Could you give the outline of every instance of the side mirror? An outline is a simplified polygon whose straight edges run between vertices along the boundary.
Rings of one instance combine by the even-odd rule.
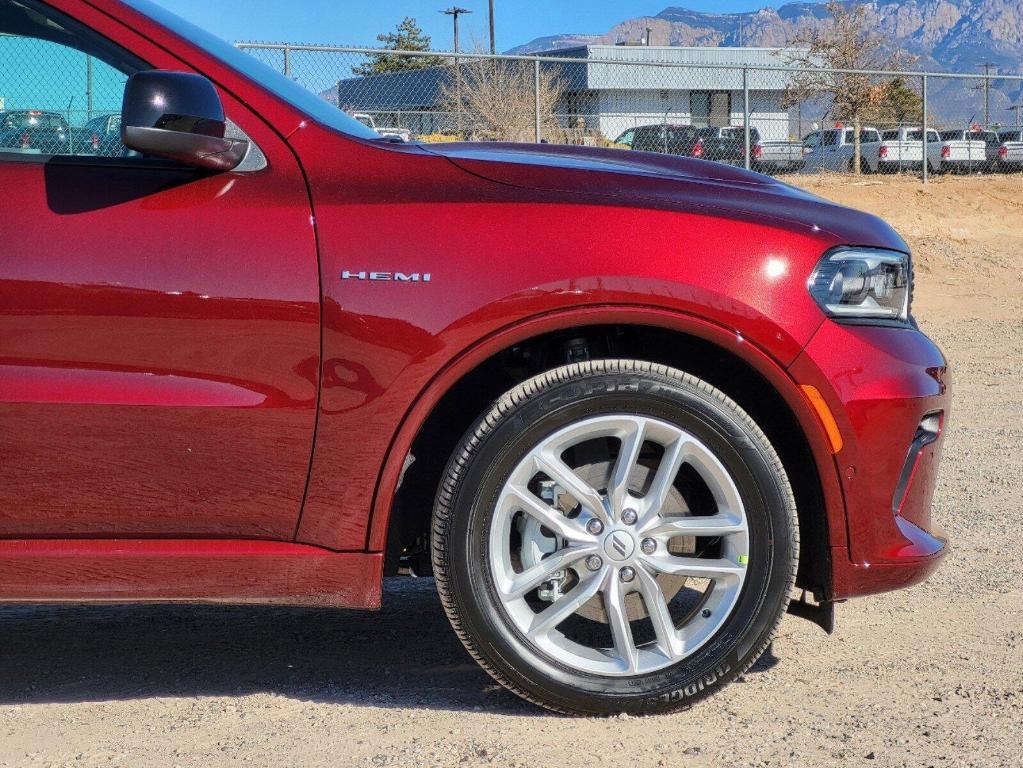
[[[241,163],[249,149],[249,141],[225,138],[227,124],[222,104],[214,85],[206,78],[195,74],[152,70],[137,72],[129,78],[125,90],[122,110],[121,139],[126,147],[144,154],[178,161],[191,166],[212,170],[227,171],[236,168]]]

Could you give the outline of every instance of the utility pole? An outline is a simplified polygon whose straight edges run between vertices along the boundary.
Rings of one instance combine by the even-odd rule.
[[[446,15],[452,16],[453,20],[453,49],[456,54],[460,51],[459,41],[459,16],[465,14],[472,14],[471,10],[455,6],[441,12]]]
[[[456,117],[456,125],[457,131],[460,135],[463,130],[462,84],[461,59],[456,56],[454,61],[456,98],[458,107],[458,111]],[[459,52],[459,16],[463,14],[469,14],[473,11],[457,6],[453,6],[441,12],[447,15],[453,16],[453,49],[456,54]]]
[[[494,5],[494,0],[489,0],[489,24],[490,46],[490,51],[492,55],[496,54],[495,20]]]
[[[985,69],[984,92],[984,124],[985,128],[990,127],[990,73],[995,64],[991,63],[982,63],[981,66]]]

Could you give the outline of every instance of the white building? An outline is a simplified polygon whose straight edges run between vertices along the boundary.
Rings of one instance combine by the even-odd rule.
[[[612,139],[635,126],[665,122],[710,127],[742,126],[744,111],[744,73],[748,85],[751,126],[757,128],[764,139],[787,139],[798,130],[784,104],[784,93],[792,75],[777,69],[785,64],[782,49],[763,48],[662,47],[608,45],[590,45],[583,47],[558,51],[553,56],[589,60],[584,73],[572,72],[561,111],[573,119],[583,118],[588,128]]]

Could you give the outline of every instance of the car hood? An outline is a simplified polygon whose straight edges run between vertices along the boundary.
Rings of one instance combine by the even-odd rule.
[[[876,216],[840,206],[770,177],[720,163],[646,152],[555,145],[480,143],[421,144],[424,150],[443,157],[467,172],[491,181],[521,188],[603,198],[612,204],[665,206],[708,215],[758,221],[810,233],[834,243],[907,250],[904,240],[887,224]]]

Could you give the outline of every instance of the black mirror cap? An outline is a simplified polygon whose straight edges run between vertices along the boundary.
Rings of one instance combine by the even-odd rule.
[[[122,143],[128,148],[153,156],[175,160],[191,166],[221,171],[234,169],[242,162],[249,148],[248,141],[225,138],[227,124],[221,100],[212,82],[198,74],[151,70],[135,73],[129,78],[125,88],[121,127]]]
[[[223,107],[215,86],[205,77],[190,73],[151,70],[135,73],[130,77],[125,88],[122,112],[122,125],[143,128],[154,128],[224,138],[226,123]]]

